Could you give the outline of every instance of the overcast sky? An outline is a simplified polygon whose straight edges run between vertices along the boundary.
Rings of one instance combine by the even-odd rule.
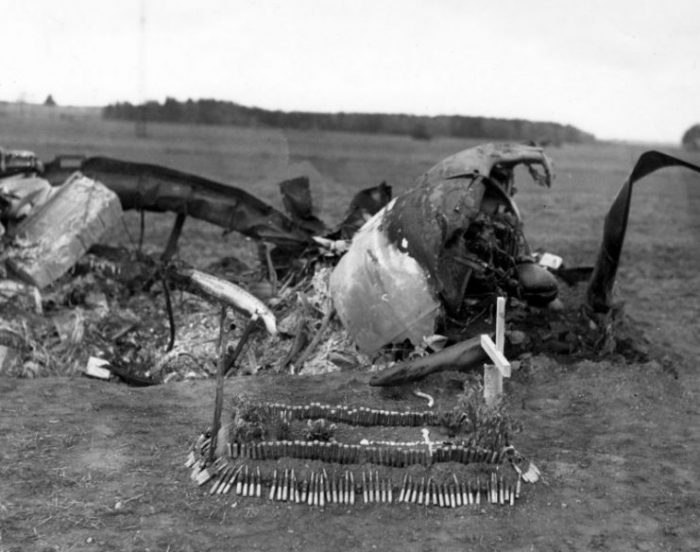
[[[41,102],[50,92],[63,105],[101,105],[117,101],[216,98],[272,109],[322,111],[348,111],[478,115],[571,123],[602,138],[677,142],[689,126],[700,121],[700,1],[696,0],[347,0],[0,0],[2,12],[0,100]],[[140,21],[142,12],[146,15],[142,34]]]

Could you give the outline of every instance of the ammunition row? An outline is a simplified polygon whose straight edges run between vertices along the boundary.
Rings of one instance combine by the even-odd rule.
[[[464,464],[477,463],[499,464],[503,462],[506,450],[494,451],[477,447],[471,447],[456,445],[444,445],[435,447],[432,452],[427,447],[413,448],[400,448],[389,446],[372,446],[316,441],[264,441],[247,443],[235,442],[228,444],[228,456],[233,459],[246,458],[253,460],[275,460],[284,457],[321,461],[342,464],[360,464],[367,463],[400,468],[418,464],[425,466],[445,462],[455,462]]]
[[[520,493],[520,478],[514,483],[504,481],[503,477],[493,473],[483,481],[478,478],[473,482],[461,482],[453,474],[453,482],[438,482],[431,478],[426,479],[414,480],[407,474],[404,479],[403,483],[397,502],[410,503],[429,506],[449,507],[453,508],[470,505],[478,505],[482,503],[487,503],[513,506]]]
[[[220,461],[207,468],[196,462],[191,477],[201,486],[213,479],[209,494],[226,494],[232,490],[237,496],[267,498],[272,501],[289,502],[323,507],[327,504],[355,504],[357,494],[362,496],[362,503],[378,503],[383,504],[402,503],[453,508],[484,503],[513,505],[520,494],[520,478],[515,483],[507,482],[495,472],[481,480],[477,477],[475,481],[461,481],[453,474],[453,481],[439,482],[430,477],[415,480],[407,473],[400,487],[394,488],[392,479],[380,476],[378,471],[363,471],[361,480],[356,481],[352,472],[346,471],[328,476],[325,470],[321,472],[308,472],[298,478],[294,469],[274,470],[269,486],[258,468],[254,469],[246,464],[236,464]]]
[[[261,405],[271,414],[278,414],[288,420],[325,419],[332,422],[344,423],[349,425],[372,426],[403,426],[408,427],[431,426],[439,425],[440,413],[432,411],[407,411],[403,412],[369,408],[365,407],[349,407],[342,405],[327,405],[315,402],[308,405],[288,405],[280,403],[265,403]]]
[[[305,477],[298,480],[294,470],[287,469],[282,472],[274,471],[268,496],[269,500],[287,502],[303,503],[313,506],[325,506],[325,504],[354,504],[356,491],[354,476],[352,472],[345,471],[344,473],[329,477],[326,472],[312,472]]]

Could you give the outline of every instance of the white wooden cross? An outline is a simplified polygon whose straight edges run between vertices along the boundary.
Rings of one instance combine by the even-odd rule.
[[[504,349],[505,329],[505,305],[506,301],[504,297],[497,297],[496,325],[496,340],[495,344],[488,334],[482,334],[480,337],[482,347],[494,364],[484,364],[484,397],[485,401],[488,406],[493,406],[503,392],[503,386],[502,379],[511,377],[511,366],[509,361],[505,357],[503,353]]]

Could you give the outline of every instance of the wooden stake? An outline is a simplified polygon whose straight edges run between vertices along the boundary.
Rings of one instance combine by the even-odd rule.
[[[498,297],[497,300],[496,325],[496,339],[495,346],[502,355],[504,351],[505,331],[505,307],[506,301],[505,297]]]
[[[224,377],[233,368],[237,359],[240,355],[245,344],[249,338],[259,319],[257,315],[253,315],[250,319],[244,330],[232,355],[228,359],[224,358]]]
[[[212,441],[209,452],[209,461],[213,462],[215,456],[216,442],[221,424],[221,416],[223,404],[224,378],[226,365],[225,352],[225,330],[226,306],[222,306],[220,311],[219,326],[219,334],[218,351],[219,355],[216,388],[215,406],[214,411],[212,427]]]
[[[163,288],[169,324],[169,342],[165,352],[172,352],[175,340],[175,333],[176,331],[171,299],[168,283],[165,273],[162,270],[160,275]]]
[[[496,342],[494,343],[488,334],[482,334],[480,337],[480,343],[481,347],[487,354],[494,364],[488,364],[484,365],[484,398],[488,406],[493,406],[503,392],[503,384],[502,379],[511,377],[511,365],[504,355],[505,331],[505,305],[506,301],[504,297],[497,297],[496,320]]]
[[[503,377],[510,377],[511,373],[511,367],[510,363],[503,354],[497,347],[488,335],[482,333],[481,338],[481,345],[492,361],[499,369]]]
[[[494,365],[484,364],[484,399],[488,407],[489,406],[494,406],[503,392],[502,378],[502,374],[499,368]]]

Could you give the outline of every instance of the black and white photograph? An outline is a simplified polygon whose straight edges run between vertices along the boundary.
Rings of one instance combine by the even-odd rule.
[[[408,551],[545,552],[612,551],[700,551],[700,4],[692,0],[494,0],[2,0],[0,92],[0,552]]]

